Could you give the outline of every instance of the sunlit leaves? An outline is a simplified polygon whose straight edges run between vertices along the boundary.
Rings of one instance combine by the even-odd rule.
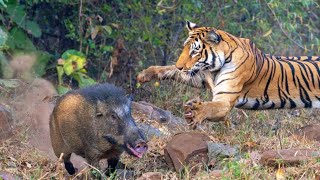
[[[267,37],[268,36],[272,33],[272,29],[268,30],[262,37]]]
[[[96,83],[96,81],[91,78],[87,75],[86,74],[86,70],[84,69],[87,62],[86,58],[84,54],[76,50],[67,50],[62,54],[61,58],[57,60],[57,64],[56,69],[57,69],[59,85],[57,89],[60,94],[63,94],[69,90],[66,86],[63,85],[63,75],[66,74],[66,75],[71,77],[77,81],[80,88],[92,85]]]
[[[6,8],[7,7],[6,2],[8,2],[8,0],[0,0],[0,5],[4,6]]]
[[[112,32],[112,28],[110,26],[106,25],[101,27],[110,35]]]
[[[67,87],[62,85],[58,85],[57,88],[57,90],[59,94],[64,94],[66,93],[71,89]]]
[[[83,53],[80,52],[75,50],[68,50],[62,54],[62,59],[66,60],[65,61],[63,65],[64,72],[68,75],[72,74],[73,72],[81,70],[85,66],[86,62],[86,59]]]
[[[72,76],[78,83],[80,88],[86,87],[92,85],[96,84],[96,81],[91,78],[85,74],[79,72],[77,73],[73,73]]]

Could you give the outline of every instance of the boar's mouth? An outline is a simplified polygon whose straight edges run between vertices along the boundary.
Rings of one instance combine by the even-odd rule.
[[[143,143],[139,143],[133,147],[128,143],[122,144],[118,144],[118,142],[112,136],[108,135],[102,137],[110,143],[110,144],[118,146],[124,149],[128,154],[133,155],[139,158],[142,158],[143,154],[147,151],[148,148],[145,142],[143,140]]]
[[[141,150],[140,148],[134,148],[129,144],[127,142],[126,146],[129,151],[128,153],[131,155],[133,155],[139,158],[142,158],[143,154],[145,153],[147,148],[143,147],[145,149]]]

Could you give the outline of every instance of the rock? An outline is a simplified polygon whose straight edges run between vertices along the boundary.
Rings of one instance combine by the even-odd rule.
[[[159,172],[149,172],[142,174],[142,176],[136,179],[139,180],[162,180],[163,178],[162,179],[162,174]]]
[[[308,125],[300,128],[296,130],[293,134],[295,137],[309,139],[307,140],[312,140],[312,141],[314,140],[320,142],[320,124],[310,124],[312,125]]]
[[[261,164],[269,166],[275,166],[280,162],[286,165],[293,165],[298,164],[304,161],[306,161],[317,158],[320,158],[320,151],[317,151],[313,149],[285,149],[281,150],[269,150],[262,153],[260,161]]]
[[[250,151],[252,152],[248,152],[249,156],[249,157],[251,161],[254,166],[257,166],[261,158],[261,154],[257,151]]]
[[[13,128],[12,126],[13,122],[12,117],[10,112],[4,105],[0,104],[0,141],[3,140],[7,139],[9,137],[13,134]]]
[[[185,121],[180,118],[176,117],[169,111],[167,111],[155,106],[154,105],[143,101],[138,101],[140,102],[133,102],[132,105],[132,110],[135,111],[142,112],[140,113],[146,114],[149,119],[155,120],[162,124],[166,124],[169,126],[185,125],[186,123]]]
[[[148,124],[138,123],[137,124],[137,125],[139,128],[143,133],[147,139],[151,139],[154,136],[159,137],[165,134],[159,130],[159,129],[152,126]]]
[[[210,162],[215,161],[216,161],[216,158],[235,157],[238,153],[238,151],[236,147],[233,147],[227,144],[219,143],[207,142],[208,148],[208,154],[209,160]]]
[[[174,136],[172,138],[168,143],[164,149],[165,160],[169,166],[174,168],[178,172],[187,166],[189,167],[193,167],[198,164],[203,164],[203,163],[207,164],[208,160],[207,152],[208,154],[207,141],[211,140],[210,139],[207,135],[201,133],[195,132],[184,132],[186,133],[181,133]]]
[[[222,175],[222,170],[212,170],[209,174],[210,178],[213,179],[221,179]]]

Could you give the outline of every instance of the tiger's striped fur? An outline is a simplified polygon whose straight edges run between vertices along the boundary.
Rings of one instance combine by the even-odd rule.
[[[320,108],[320,57],[316,56],[301,56],[295,57],[275,56],[264,54],[259,50],[253,42],[248,39],[236,37],[224,31],[209,27],[198,27],[193,23],[187,22],[187,27],[189,31],[189,36],[184,44],[184,48],[175,66],[153,66],[141,72],[138,76],[139,82],[145,82],[150,80],[155,77],[162,79],[170,78],[190,84],[196,87],[206,86],[211,88],[213,98],[211,102],[204,102],[192,101],[188,103],[185,108],[185,116],[191,123],[196,124],[201,122],[205,119],[212,120],[219,120],[224,118],[233,107],[245,109],[269,109],[292,108]]]

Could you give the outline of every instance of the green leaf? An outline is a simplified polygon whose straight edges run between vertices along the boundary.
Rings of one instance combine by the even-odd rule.
[[[7,45],[8,45],[10,49],[18,49],[31,51],[35,51],[36,49],[32,42],[25,33],[22,29],[15,27],[9,32],[9,36],[7,41]]]
[[[69,59],[67,58],[73,55],[80,56],[80,57],[84,57],[86,56],[82,53],[76,50],[71,49],[66,51],[62,54],[62,56],[61,57],[66,60]]]
[[[8,39],[8,35],[7,34],[3,29],[4,28],[0,27],[0,51],[5,48],[7,39]]]
[[[97,82],[85,74],[78,72],[74,72],[76,73],[72,73],[71,76],[77,81],[80,88],[81,88],[93,85],[97,83]]]
[[[0,0],[0,4],[6,8],[7,8],[7,5],[4,3],[9,1],[5,0]]]
[[[57,65],[59,66],[56,66],[57,71],[58,75],[58,81],[59,85],[63,84],[63,78],[62,80],[64,72],[63,66]]]
[[[103,49],[104,52],[112,52],[114,48],[112,46],[106,45],[108,46],[104,46]]]
[[[112,7],[106,4],[104,4],[102,8],[102,9],[104,12],[105,13],[109,13],[112,9]]]
[[[85,58],[74,55],[71,56],[67,59],[66,60],[64,66],[63,64],[64,72],[68,75],[69,75],[74,72],[80,70],[84,67],[86,63],[86,59]]]
[[[72,89],[69,89],[69,88],[62,85],[58,85],[57,90],[59,95],[60,94],[61,95],[66,93]]]
[[[162,44],[162,41],[156,37],[152,39],[152,41],[153,45],[154,45],[158,46]]]
[[[84,54],[78,51],[74,50],[68,50],[62,54],[62,58],[66,61],[65,62],[63,66],[64,71],[68,76],[72,74],[73,72],[78,71],[82,69],[83,69],[86,64],[86,59]]]
[[[264,37],[269,36],[272,32],[272,28],[269,30],[263,35],[261,36]]]
[[[38,77],[39,77],[43,76],[46,72],[46,68],[48,63],[51,58],[53,58],[53,56],[46,52],[42,51],[38,51],[36,52],[35,53],[36,57],[36,61],[33,66],[33,70]]]
[[[10,16],[10,17],[14,23],[15,22],[19,27],[23,28],[25,25],[25,21],[26,13],[24,9],[25,9],[23,5],[13,4],[9,4],[6,9],[6,11]]]
[[[110,26],[106,25],[104,26],[102,26],[105,31],[110,35],[112,32],[112,28]]]
[[[39,38],[42,34],[41,30],[39,26],[36,22],[27,20],[26,23],[26,25],[24,29],[30,34],[32,34],[34,37]]]
[[[27,13],[25,12],[25,8],[23,5],[19,4],[9,4],[6,10],[13,22],[15,22],[20,28],[24,29],[27,33],[32,35],[37,38],[41,36],[41,30],[39,26],[36,22],[32,21],[26,19]]]
[[[71,74],[75,71],[74,66],[73,68],[72,62],[68,62],[70,63],[65,63],[63,67],[64,72],[69,76]]]

